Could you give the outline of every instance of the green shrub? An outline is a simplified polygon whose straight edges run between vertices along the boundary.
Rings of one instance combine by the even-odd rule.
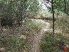
[[[53,43],[54,39],[55,38],[49,37],[45,37],[41,43],[40,48],[41,46],[42,52],[52,52],[54,49],[54,47],[52,43]]]
[[[6,48],[5,52],[11,51],[12,52],[20,52],[21,49],[21,51],[25,50],[26,46],[25,43],[25,39],[22,38],[21,40],[18,36],[14,35],[15,36],[9,36],[3,37],[1,41],[0,42],[0,46],[5,47]]]

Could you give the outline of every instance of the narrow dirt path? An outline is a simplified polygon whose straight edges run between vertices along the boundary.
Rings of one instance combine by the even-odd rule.
[[[45,21],[46,24],[40,31],[39,33],[35,34],[33,38],[33,42],[32,42],[30,50],[27,52],[40,52],[40,45],[39,45],[41,41],[42,37],[46,36],[43,34],[50,29],[50,23],[46,22]]]

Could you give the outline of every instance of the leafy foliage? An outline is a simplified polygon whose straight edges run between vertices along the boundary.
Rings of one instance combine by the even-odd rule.
[[[69,10],[68,4],[69,6],[69,0],[53,0],[53,2],[54,9],[58,9],[56,10],[61,11],[69,15],[69,11],[68,8]],[[44,0],[45,2],[50,3],[52,2],[52,0],[45,0],[47,1]],[[47,8],[51,10],[50,11],[52,10],[51,7],[49,7]],[[60,10],[60,8],[61,8],[61,9]]]
[[[0,42],[0,46],[4,47],[6,50],[5,49],[6,52],[10,51],[15,52],[19,52],[21,49],[21,51],[25,50],[26,46],[25,43],[25,39],[22,38],[21,40],[18,36],[13,35],[15,36],[8,36],[4,37],[6,36],[0,36],[5,38],[1,38]]]
[[[1,10],[0,14],[0,18],[10,18],[11,19],[12,18],[15,22],[15,20],[19,23],[21,24],[22,20],[24,20],[27,15],[26,16],[27,12],[33,12],[34,15],[37,11],[38,13],[39,5],[38,7],[39,3],[38,0],[33,0],[35,1],[29,0],[1,0],[0,3],[0,12]]]
[[[55,38],[49,37],[46,36],[42,42],[41,41],[41,46],[42,52],[52,52],[54,49],[54,47],[52,43],[53,43],[54,39]]]

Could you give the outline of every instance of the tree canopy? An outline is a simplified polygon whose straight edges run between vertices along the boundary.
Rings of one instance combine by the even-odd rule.
[[[21,21],[28,15],[25,15],[29,12],[32,13],[30,12],[37,13],[39,9],[39,4],[38,0],[0,0],[0,18],[11,18],[9,19],[13,18],[11,19],[18,19],[16,20]]]

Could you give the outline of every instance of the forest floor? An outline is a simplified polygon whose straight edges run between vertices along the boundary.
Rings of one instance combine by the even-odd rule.
[[[30,47],[29,52],[40,52],[40,47],[41,39],[45,36],[44,32],[45,34],[50,28],[50,23],[48,22],[43,21],[45,20],[37,20],[42,22],[45,23],[45,26],[41,28],[43,29],[39,30],[41,31],[39,32],[33,36],[32,40],[33,40],[32,44],[31,45],[31,49]]]
[[[50,21],[41,20],[41,19],[32,19],[33,21],[40,22],[44,23],[44,26],[41,28],[41,30],[39,30],[40,31],[35,33],[35,32],[31,31],[31,33],[30,32],[26,32],[28,30],[28,27],[27,28],[22,26],[22,27],[17,27],[18,28],[8,29],[6,30],[6,29],[3,29],[3,32],[0,33],[1,35],[0,35],[0,38],[2,43],[0,43],[0,50],[6,51],[5,52],[9,52],[10,51],[10,52],[13,52],[14,51],[15,52],[16,51],[16,52],[41,52],[41,48],[40,48],[40,45],[42,40],[45,37],[45,35],[47,35],[47,32],[51,33],[52,32],[51,25]],[[68,42],[69,42],[69,35],[68,34],[66,35],[66,34],[64,36],[59,37],[59,35],[58,35],[58,31],[56,30],[57,34],[56,34],[56,37],[58,37],[58,38],[63,38],[64,41],[66,41],[69,44]],[[23,37],[23,39],[25,39],[26,41],[25,44],[29,45],[27,46],[28,48],[24,51],[25,48],[23,48],[23,45],[21,43],[24,43],[22,42],[20,37]],[[13,47],[14,47],[14,45],[16,45],[16,43],[17,43],[17,45],[20,45],[21,47],[18,48],[17,51]],[[11,47],[12,44],[12,48],[8,48]],[[62,51],[59,51],[59,52],[62,52]],[[28,39],[26,40],[26,38]],[[13,40],[13,42],[11,40]],[[21,42],[19,42],[20,40]],[[25,31],[25,32],[22,32]],[[23,35],[25,35],[23,36]],[[68,37],[67,36],[68,35]],[[25,38],[25,37],[27,37]],[[29,37],[31,37],[29,38]],[[17,42],[15,43],[15,42]],[[9,43],[9,45],[8,44]],[[16,48],[16,46],[15,47]],[[8,49],[10,49],[8,50]],[[57,50],[59,50],[57,49]],[[18,50],[20,50],[18,51]],[[25,28],[26,28],[26,29]],[[26,29],[27,29],[27,30]],[[33,29],[34,30],[34,29]],[[38,31],[38,30],[37,31]],[[25,32],[26,32],[26,33]],[[18,42],[18,43],[17,43]],[[3,43],[3,44],[2,44]],[[10,44],[11,43],[11,44]],[[20,45],[21,44],[21,45]],[[54,49],[55,50],[55,49]],[[6,50],[7,50],[7,51]]]
[[[30,44],[31,46],[29,47],[28,52],[41,52],[41,48],[40,48],[40,45],[43,38],[45,37],[45,35],[47,35],[47,32],[51,33],[52,32],[52,29],[51,29],[51,23],[49,21],[45,21],[40,19],[33,19],[37,21],[40,21],[46,24],[39,32],[34,34],[33,36],[32,35],[30,41],[31,41],[31,44]],[[60,39],[62,38],[65,42],[68,42],[68,40],[69,38],[66,37],[66,35],[64,36],[63,35],[60,37],[60,35],[59,32],[62,32],[58,30],[55,30],[55,33],[56,35],[55,36],[56,36],[56,38],[59,38]],[[61,50],[59,52],[63,52]],[[56,48],[57,51],[59,50]],[[57,47],[57,46],[56,46]]]

